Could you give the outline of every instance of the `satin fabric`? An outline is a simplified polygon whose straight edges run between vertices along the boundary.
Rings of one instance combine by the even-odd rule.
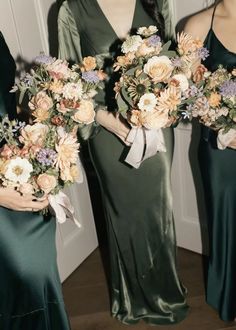
[[[210,247],[209,256],[209,264],[207,280],[206,295],[207,302],[217,310],[221,318],[225,321],[233,321],[236,315],[236,257],[235,253],[236,249],[236,181],[235,177],[236,159],[236,151],[229,148],[222,150],[217,149],[216,138],[216,133],[205,127],[202,127],[201,141],[199,147],[199,159],[203,180],[208,218],[209,243]],[[211,28],[205,40],[205,46],[210,51],[210,55],[204,64],[211,70],[216,70],[219,64],[229,69],[236,67],[236,55],[225,48],[223,44],[219,41],[212,28]]]
[[[0,308],[0,329],[5,330],[17,330],[21,329],[28,330],[69,330],[70,328],[64,306],[56,260],[55,233],[56,222],[54,218],[46,219],[38,213],[26,212],[19,212],[0,207]],[[11,118],[16,117],[15,104],[15,95],[9,92],[14,83],[15,71],[15,64],[2,35],[0,35],[0,115],[8,114]]]
[[[185,318],[188,309],[185,300],[185,291],[180,282],[176,268],[176,245],[172,209],[172,199],[170,179],[170,173],[173,150],[173,130],[169,129],[164,129],[164,137],[167,148],[167,153],[159,153],[143,162],[139,169],[135,169],[124,162],[128,149],[117,137],[101,127],[99,131],[88,143],[91,158],[98,176],[101,188],[105,211],[109,245],[110,259],[110,277],[111,315],[126,324],[136,323],[141,319],[151,324],[170,324],[178,322]],[[65,1],[59,12],[59,36],[60,56],[64,58],[78,61],[84,56],[110,53],[111,56],[117,52],[121,43],[114,31],[95,0],[81,1]],[[117,77],[112,73],[110,58],[108,60],[106,68],[110,78],[103,94],[98,96],[100,104],[106,105],[111,112],[115,110],[115,104],[113,87]],[[136,4],[132,28],[148,25],[155,23],[144,11],[140,1],[138,0]]]

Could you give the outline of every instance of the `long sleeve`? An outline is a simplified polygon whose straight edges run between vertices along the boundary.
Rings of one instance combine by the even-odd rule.
[[[82,55],[80,41],[80,36],[77,27],[76,23],[66,0],[61,6],[58,17],[58,30],[59,52],[59,58],[65,59],[71,63],[78,63],[82,61]],[[95,135],[99,128],[96,123],[94,123],[87,125],[81,125],[78,130],[79,136],[82,140],[86,140],[90,138]]]

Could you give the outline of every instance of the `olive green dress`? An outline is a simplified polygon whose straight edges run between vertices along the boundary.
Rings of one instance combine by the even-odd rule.
[[[236,151],[229,148],[222,150],[217,149],[216,140],[216,133],[208,128],[202,127],[202,137],[199,148],[199,156],[205,192],[206,202],[206,206],[208,213],[208,221],[210,254],[207,281],[207,302],[211,305],[218,311],[221,318],[226,321],[234,320],[236,316],[236,215],[236,178],[235,174],[236,168]],[[236,53],[233,53],[226,49],[216,36],[211,26],[205,41],[205,46],[210,51],[210,55],[204,63],[211,70],[216,70],[219,64],[229,69],[236,68]]]
[[[55,219],[45,219],[38,213],[14,211],[6,208],[0,207],[0,330],[69,330],[70,328],[64,306],[56,260],[55,233]],[[7,114],[12,118],[16,117],[15,95],[9,92],[14,83],[15,73],[15,64],[1,33],[0,34],[0,116]]]
[[[176,268],[176,246],[175,233],[172,212],[172,200],[170,174],[173,150],[173,132],[170,128],[163,131],[167,148],[167,153],[158,153],[153,157],[143,162],[139,169],[134,169],[124,162],[125,155],[128,149],[119,139],[104,128],[100,128],[99,132],[89,140],[89,149],[91,158],[98,176],[101,188],[105,211],[110,255],[110,277],[111,315],[126,324],[136,323],[141,319],[151,324],[169,324],[176,323],[185,318],[188,309],[185,300],[185,292],[179,280]],[[121,43],[111,26],[104,15],[96,0],[77,1],[69,0],[62,5],[59,14],[59,44],[61,57],[78,61],[84,56],[115,52]],[[137,0],[133,19],[132,28],[151,25],[156,23],[146,14],[141,4],[141,0]],[[104,104],[114,111],[113,89],[113,75],[105,89]]]

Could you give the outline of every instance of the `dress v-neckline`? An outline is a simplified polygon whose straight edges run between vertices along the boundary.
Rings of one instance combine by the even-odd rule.
[[[108,25],[109,25],[110,29],[116,37],[117,39],[122,41],[126,37],[119,37],[117,33],[109,20],[102,9],[97,0],[95,0],[96,5],[99,11],[104,18]],[[131,21],[131,25],[129,31],[133,28],[134,23],[136,15],[137,10],[137,6],[138,0],[136,0],[135,3],[133,15],[133,17]]]
[[[222,42],[217,36],[212,27],[211,30],[215,38],[218,42],[224,49],[224,50],[233,55],[236,56],[236,52],[230,51]]]

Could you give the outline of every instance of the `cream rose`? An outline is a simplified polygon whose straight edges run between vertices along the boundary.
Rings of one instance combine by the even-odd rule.
[[[95,117],[95,114],[93,102],[89,100],[81,100],[80,105],[77,111],[76,112],[72,117],[73,120],[79,123],[85,124],[89,124],[93,122]]]
[[[166,82],[170,77],[173,70],[173,66],[171,61],[170,60],[167,56],[152,56],[154,57],[150,58],[144,66],[144,72],[152,78],[153,82],[157,83],[158,82]]]
[[[40,175],[39,175],[36,182],[41,190],[48,194],[55,188],[57,184],[57,180],[55,176],[49,175],[45,173]]]
[[[182,92],[186,91],[189,87],[189,82],[187,78],[184,74],[177,74],[173,76],[172,75],[171,80],[173,79],[178,81],[179,83],[180,88]]]
[[[44,110],[48,110],[53,107],[53,101],[44,91],[40,91],[34,96],[32,98],[29,102],[28,104],[31,110],[41,109]]]
[[[26,145],[32,145],[43,146],[45,139],[49,129],[48,128],[46,125],[39,123],[37,123],[33,125],[27,125],[21,130],[21,134],[20,141],[22,142]]]

